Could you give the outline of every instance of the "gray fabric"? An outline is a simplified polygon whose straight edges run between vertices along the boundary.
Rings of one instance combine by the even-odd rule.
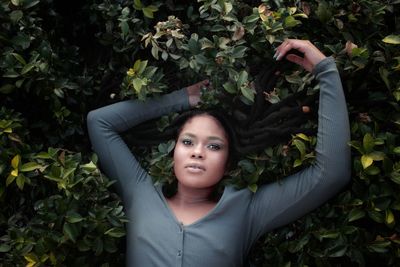
[[[188,97],[184,89],[172,93],[159,98],[141,102],[133,100],[121,102],[92,111],[88,116],[88,128],[94,151],[98,154],[102,168],[108,176],[118,180],[122,193],[127,215],[130,221],[127,225],[127,265],[136,267],[169,266],[203,267],[242,266],[252,245],[262,234],[289,223],[319,206],[339,191],[350,179],[350,151],[347,143],[349,139],[349,125],[345,100],[338,72],[333,58],[326,58],[315,67],[314,72],[320,83],[320,96],[316,158],[315,162],[312,166],[286,178],[280,182],[261,186],[255,194],[246,189],[236,190],[231,186],[225,187],[223,194],[216,207],[204,217],[189,225],[184,226],[179,223],[168,206],[160,187],[153,185],[151,177],[140,166],[118,133],[124,131],[141,122],[175,111],[181,111],[189,108]]]

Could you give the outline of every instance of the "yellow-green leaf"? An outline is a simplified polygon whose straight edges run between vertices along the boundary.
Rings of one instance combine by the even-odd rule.
[[[152,18],[154,18],[153,12],[154,13],[153,9],[148,7],[146,7],[142,9],[142,11],[145,17]]]
[[[302,160],[298,159],[297,158],[294,162],[293,167],[297,167],[301,165],[302,165]]]
[[[18,169],[18,168],[20,161],[21,158],[19,154],[18,154],[14,156],[11,162],[11,164],[14,169]]]
[[[297,135],[296,133],[296,137],[298,137],[306,141],[310,142],[310,138],[306,135],[302,133],[298,133]]]
[[[136,78],[132,80],[132,83],[135,90],[138,94],[140,93],[142,86],[142,80],[140,78]]]
[[[11,175],[15,177],[19,176],[18,175],[18,169],[15,169],[11,171]]]
[[[12,133],[12,128],[7,128],[3,130],[3,132],[8,133]]]
[[[136,73],[138,71],[140,67],[141,61],[140,59],[139,59],[135,61],[133,68],[133,69]]]
[[[142,9],[142,4],[140,0],[134,0],[134,8],[139,10]]]
[[[385,37],[382,41],[386,43],[393,44],[397,45],[400,44],[400,35],[389,35]]]
[[[385,221],[387,225],[393,225],[395,222],[395,218],[391,210],[389,208],[387,211],[386,209],[386,214]]]
[[[6,186],[10,185],[15,179],[17,177],[11,174],[7,177],[6,182]]]
[[[19,170],[22,172],[27,172],[32,171],[36,169],[40,169],[42,166],[39,164],[35,162],[30,162],[23,164],[20,168]]]
[[[361,162],[364,169],[368,168],[371,164],[372,166],[373,160],[373,159],[367,155],[363,155],[361,158]]]
[[[33,253],[29,253],[25,255],[24,254],[24,258],[30,263],[37,263],[39,260],[35,254]]]
[[[368,154],[368,156],[372,158],[375,161],[382,161],[384,159],[385,155],[385,153],[378,151],[374,151]]]
[[[149,61],[145,60],[140,62],[138,70],[137,69],[138,74],[142,74],[146,67],[147,67],[148,62]]]
[[[252,192],[255,193],[256,192],[258,188],[257,184],[250,184],[252,185],[248,185],[248,189]]]

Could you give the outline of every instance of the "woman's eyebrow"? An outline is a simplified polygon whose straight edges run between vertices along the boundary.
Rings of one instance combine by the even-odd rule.
[[[211,141],[219,141],[225,143],[226,141],[225,139],[218,136],[208,136],[207,139]],[[196,135],[192,133],[186,132],[187,133],[183,133],[182,136],[184,136],[192,138],[197,138],[197,136]]]

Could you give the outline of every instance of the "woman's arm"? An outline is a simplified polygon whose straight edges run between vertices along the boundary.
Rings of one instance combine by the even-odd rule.
[[[316,151],[316,160],[312,166],[286,178],[281,182],[263,186],[254,194],[251,211],[255,233],[258,236],[277,227],[287,224],[319,206],[335,194],[350,180],[350,150],[347,143],[350,139],[349,123],[345,99],[339,75],[333,58],[326,58],[317,48],[307,41],[289,40],[289,44],[284,44],[277,50],[277,59],[282,58],[291,49],[296,49],[304,53],[304,59],[294,55],[288,55],[286,59],[301,65],[308,70],[313,72],[320,84],[320,98],[318,116],[318,129]]]
[[[93,149],[98,155],[102,169],[108,177],[119,180],[119,187],[124,195],[127,189],[132,190],[132,183],[138,183],[147,177],[147,173],[143,170],[119,134],[142,122],[173,112],[181,111],[187,109],[191,106],[196,105],[199,100],[200,92],[200,88],[208,83],[206,80],[188,87],[157,98],[147,100],[143,102],[136,100],[123,101],[91,111],[87,117],[87,123],[89,135]]]

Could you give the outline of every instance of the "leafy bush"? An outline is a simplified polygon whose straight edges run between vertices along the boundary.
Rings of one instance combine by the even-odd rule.
[[[354,1],[230,1],[200,0],[196,2],[178,1],[122,1],[93,0],[80,3],[66,3],[50,0],[13,0],[0,2],[0,103],[0,201],[3,208],[0,214],[0,266],[69,266],[75,264],[86,266],[120,266],[124,257],[124,224],[126,220],[120,200],[96,166],[96,158],[92,155],[85,129],[85,118],[88,110],[130,97],[142,99],[168,92],[206,78],[210,79],[215,90],[203,95],[203,106],[220,105],[231,111],[234,104],[248,107],[252,104],[255,92],[253,86],[256,74],[273,60],[274,49],[285,38],[308,38],[328,55],[333,55],[337,62],[347,98],[351,123],[352,181],[341,193],[320,208],[289,225],[269,233],[257,243],[251,254],[252,261],[259,266],[398,266],[400,246],[399,227],[400,193],[399,132],[400,70],[399,1],[358,0]],[[299,134],[286,142],[240,159],[227,182],[255,191],[260,184],[275,181],[308,165],[312,161],[315,136]],[[299,91],[315,94],[319,88],[311,75],[294,68],[283,74],[272,94],[266,96],[270,102],[278,102]],[[171,161],[167,157],[174,143],[169,142],[150,149],[136,150],[145,165],[159,182],[171,182]],[[162,129],[169,124],[170,118],[164,117],[157,124]],[[310,120],[307,127],[314,128],[316,120]]]

